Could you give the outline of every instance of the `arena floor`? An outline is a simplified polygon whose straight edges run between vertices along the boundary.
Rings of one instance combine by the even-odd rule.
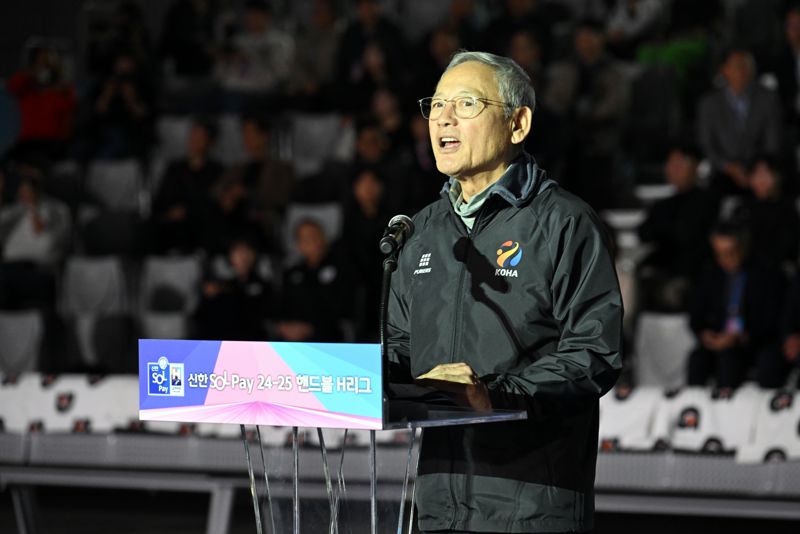
[[[205,529],[207,497],[195,495],[153,492],[149,494],[131,491],[41,489],[38,493],[40,511],[39,534],[203,534]],[[796,533],[800,527],[800,521],[775,521],[704,517],[661,516],[601,513],[597,515],[595,534],[620,534],[633,533],[664,534],[728,534],[732,532],[767,532],[771,534]],[[247,494],[241,491],[237,496],[229,534],[251,534],[256,532]],[[327,516],[324,503],[308,504],[301,532],[315,534],[323,532]],[[0,534],[14,534],[16,530],[10,493],[0,491]],[[368,509],[365,503],[350,509],[359,526],[344,530],[343,534],[369,533]],[[394,532],[396,524],[380,524],[380,533]],[[282,513],[289,514],[288,502],[283,504]]]

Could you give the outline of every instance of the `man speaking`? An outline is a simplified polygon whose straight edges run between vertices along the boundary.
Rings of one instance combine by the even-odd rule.
[[[424,440],[417,483],[419,528],[424,532],[482,532],[527,533],[584,532],[593,528],[593,495],[598,433],[598,399],[613,386],[621,369],[622,303],[614,267],[602,227],[592,209],[549,179],[522,147],[531,127],[536,94],[526,73],[510,59],[480,52],[456,53],[438,83],[434,96],[420,100],[421,112],[427,120],[438,170],[450,177],[439,199],[414,216],[416,232],[406,244],[392,279],[388,316],[388,339],[393,381],[417,380],[455,393],[459,401],[480,410],[503,408],[528,410],[527,421],[427,429]]]

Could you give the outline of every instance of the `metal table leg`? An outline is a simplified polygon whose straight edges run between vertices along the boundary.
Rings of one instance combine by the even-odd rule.
[[[397,534],[402,534],[407,493],[410,475],[410,469],[413,453],[412,455],[415,438],[416,428],[413,424],[410,429],[410,435],[407,460],[402,490],[398,521],[397,530]]]
[[[370,473],[370,494],[371,514],[371,534],[377,534],[377,477],[376,454],[375,430],[370,430],[370,451],[369,455]]]
[[[408,528],[408,534],[412,534],[414,514],[415,510],[415,504],[416,490],[418,479],[419,460],[420,460],[422,448],[424,433],[424,428],[420,428],[419,447],[419,452],[417,456],[417,460],[415,464],[414,475],[414,485],[412,491],[412,495],[409,514],[410,514]]]
[[[293,443],[293,534],[299,534],[300,530],[300,513],[299,490],[299,436],[298,427],[292,427]]]

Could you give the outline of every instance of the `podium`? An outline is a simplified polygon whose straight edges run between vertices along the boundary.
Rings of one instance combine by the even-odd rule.
[[[376,432],[408,430],[408,444],[396,532],[402,533],[412,469],[415,479],[418,462],[413,462],[415,442],[421,447],[425,428],[519,420],[526,419],[526,411],[499,410],[481,412],[455,405],[447,396],[434,390],[401,384],[389,394],[390,384],[385,383],[380,344],[257,342],[141,339],[139,343],[139,418],[144,421],[168,421],[186,423],[239,425],[248,471],[257,532],[276,532],[268,463],[264,457],[261,426],[291,427],[292,461],[292,532],[300,533],[300,428],[316,429],[322,461],[325,489],[329,510],[328,533],[338,534],[341,503],[345,490],[343,472],[348,430],[369,431],[370,532],[376,534],[378,522],[378,497]],[[263,526],[260,502],[250,443],[252,436],[257,440],[263,467],[265,499],[270,522]],[[322,429],[343,429],[345,436],[341,446],[335,482]],[[408,531],[412,530],[415,494],[412,487]],[[247,424],[256,428],[248,434]]]

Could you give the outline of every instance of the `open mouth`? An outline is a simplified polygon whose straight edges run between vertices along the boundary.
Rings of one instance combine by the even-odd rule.
[[[460,141],[454,137],[447,136],[439,138],[439,148],[446,150],[453,150],[457,149],[460,145]]]

